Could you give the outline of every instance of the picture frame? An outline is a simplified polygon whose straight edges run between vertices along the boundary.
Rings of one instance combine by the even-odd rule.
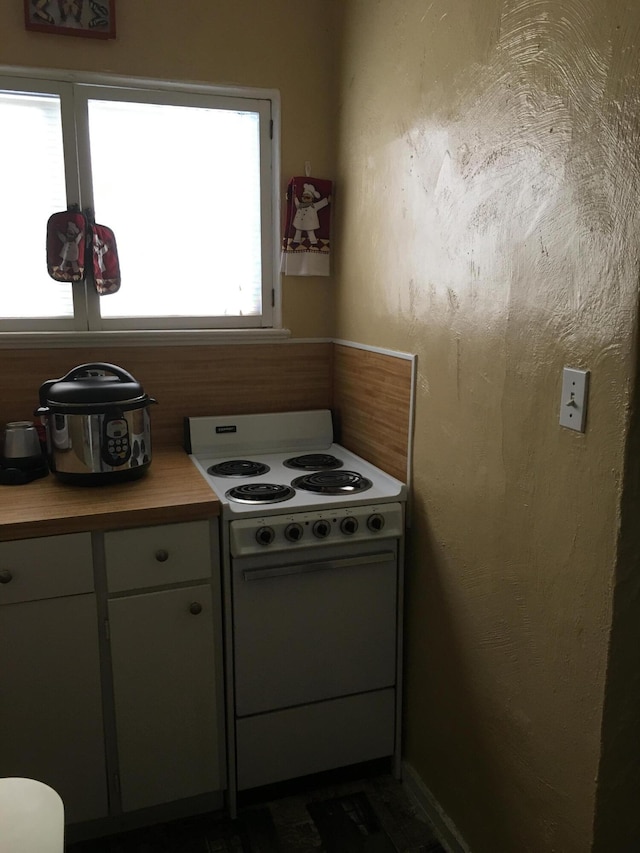
[[[61,35],[67,35],[101,39],[113,39],[116,35],[115,0],[24,0],[25,29],[32,31]]]

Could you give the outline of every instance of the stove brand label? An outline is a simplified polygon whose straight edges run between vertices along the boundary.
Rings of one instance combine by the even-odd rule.
[[[222,426],[216,426],[215,430],[216,434],[229,433],[233,433],[237,432],[237,425],[224,425]]]

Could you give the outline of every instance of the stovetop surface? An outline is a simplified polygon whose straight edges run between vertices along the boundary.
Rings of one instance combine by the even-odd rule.
[[[287,467],[284,462],[293,456],[302,455],[295,450],[290,452],[262,453],[228,457],[219,457],[201,452],[191,455],[192,460],[215,492],[221,502],[224,515],[243,517],[260,516],[288,513],[311,509],[326,509],[406,500],[406,488],[404,484],[337,444],[305,450],[304,453],[328,453],[340,459],[343,464],[339,471],[353,471],[371,481],[371,487],[363,491],[337,495],[322,494],[295,489],[292,498],[278,503],[253,505],[236,502],[226,497],[226,493],[235,486],[245,483],[269,483],[281,485],[289,485],[305,472]],[[244,458],[263,463],[269,467],[269,471],[258,476],[244,477],[230,477],[208,474],[207,469],[211,466],[230,459]]]

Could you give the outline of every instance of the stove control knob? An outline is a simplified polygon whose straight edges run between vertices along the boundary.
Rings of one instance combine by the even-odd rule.
[[[266,526],[264,527],[260,527],[256,532],[255,537],[257,542],[261,545],[265,546],[269,545],[274,541],[275,535],[273,528]]]
[[[352,535],[357,531],[358,527],[358,520],[353,517],[346,517],[341,520],[340,527],[341,531],[346,535]]]
[[[302,538],[303,534],[303,530],[302,526],[298,523],[290,523],[285,529],[284,534],[286,539],[291,542],[297,542]]]
[[[318,538],[326,538],[329,534],[331,530],[331,526],[329,522],[325,520],[319,520],[314,523],[313,528],[313,534]]]
[[[367,527],[373,532],[379,532],[384,526],[385,521],[383,516],[379,514],[372,514],[367,520]]]

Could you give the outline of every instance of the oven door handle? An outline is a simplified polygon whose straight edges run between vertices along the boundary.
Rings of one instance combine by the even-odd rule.
[[[250,581],[274,578],[283,576],[304,574],[319,571],[348,568],[356,566],[394,561],[396,557],[395,552],[390,551],[373,554],[329,560],[312,563],[283,566],[259,569],[249,569],[243,571],[243,580]]]

